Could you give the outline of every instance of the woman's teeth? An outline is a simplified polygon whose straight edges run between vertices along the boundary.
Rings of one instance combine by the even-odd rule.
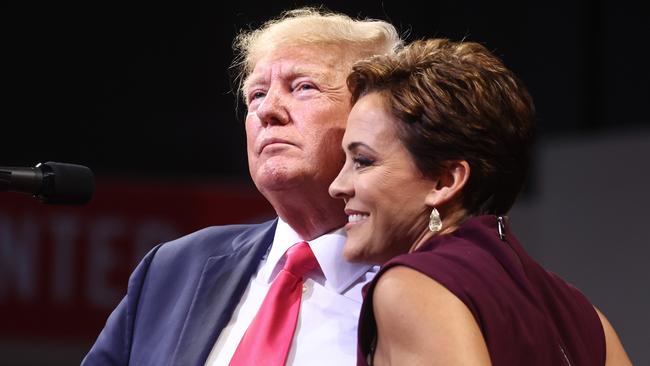
[[[348,222],[351,223],[357,222],[362,220],[368,217],[368,215],[362,214],[354,214],[348,216]]]

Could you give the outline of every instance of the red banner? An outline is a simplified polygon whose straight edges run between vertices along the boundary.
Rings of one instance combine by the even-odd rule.
[[[148,250],[155,245],[181,236],[206,226],[236,223],[260,222],[274,216],[272,208],[255,189],[245,184],[197,184],[179,183],[99,181],[92,202],[82,207],[45,205],[30,197],[18,193],[0,192],[0,315],[0,337],[36,339],[43,338],[90,340],[95,338],[103,326],[108,315],[125,293],[129,274]]]

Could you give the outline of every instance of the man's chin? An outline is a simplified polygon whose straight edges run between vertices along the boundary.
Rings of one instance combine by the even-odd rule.
[[[257,177],[253,179],[259,191],[264,194],[267,192],[278,192],[292,190],[303,185],[304,179],[303,177],[291,172],[285,171],[275,171],[270,174],[261,174]]]

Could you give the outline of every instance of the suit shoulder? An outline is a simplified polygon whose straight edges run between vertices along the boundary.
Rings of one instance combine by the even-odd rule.
[[[155,261],[179,260],[183,261],[189,258],[202,258],[225,255],[241,250],[245,250],[253,246],[267,242],[271,242],[277,220],[272,220],[259,224],[249,224],[216,226],[208,227],[194,232],[174,240],[161,244],[157,250],[155,257]]]

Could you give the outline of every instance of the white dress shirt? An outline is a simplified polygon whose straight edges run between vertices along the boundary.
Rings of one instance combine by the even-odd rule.
[[[338,229],[308,242],[321,268],[308,273],[305,277],[299,317],[286,365],[356,365],[357,329],[358,318],[362,301],[361,288],[374,277],[379,267],[346,262],[342,256],[342,250],[346,237],[343,229]],[[279,219],[272,245],[249,284],[230,320],[219,336],[205,364],[207,366],[228,365],[242,337],[261,305],[273,280],[284,265],[284,254],[289,247],[302,241],[294,230],[286,223]]]

